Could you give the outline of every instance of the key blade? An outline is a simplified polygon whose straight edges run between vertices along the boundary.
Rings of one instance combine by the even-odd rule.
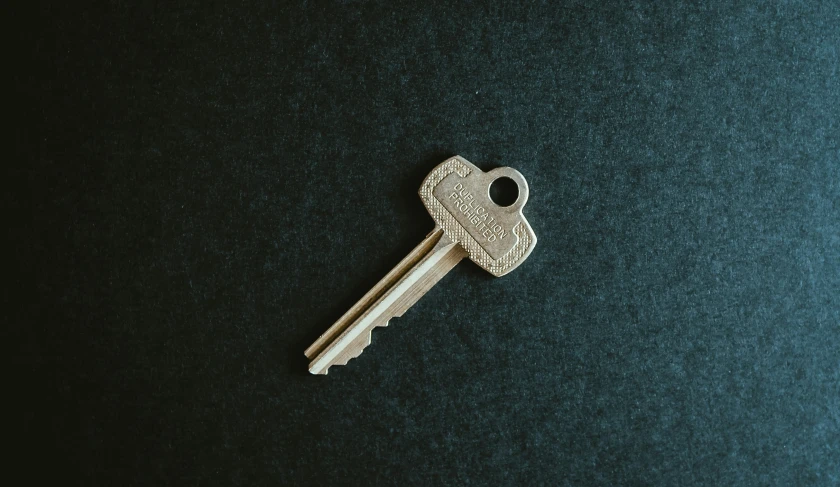
[[[404,258],[369,291],[342,316],[304,352],[307,358],[312,359],[323,351],[326,346],[334,340],[355,321],[395,283],[400,279],[431,251],[439,239],[433,236],[438,229],[436,228]]]
[[[370,342],[370,334],[376,326],[386,326],[391,318],[401,316],[459,262],[467,253],[459,244],[450,238],[440,229],[436,228],[391,272],[306,351],[306,355],[311,358],[309,370],[312,374],[327,374],[330,366],[343,365],[360,354]]]

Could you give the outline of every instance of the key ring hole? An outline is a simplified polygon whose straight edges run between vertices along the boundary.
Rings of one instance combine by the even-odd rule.
[[[497,205],[504,208],[514,205],[519,198],[520,192],[519,186],[516,181],[506,176],[502,176],[494,180],[489,187],[489,195],[491,200]]]

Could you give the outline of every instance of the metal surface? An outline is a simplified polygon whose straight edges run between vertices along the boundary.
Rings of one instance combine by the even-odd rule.
[[[371,290],[304,352],[310,360],[309,369],[312,374],[326,374],[332,365],[345,365],[349,360],[358,356],[370,342],[373,328],[387,325],[391,318],[401,316],[407,310],[464,257],[468,257],[495,276],[502,276],[520,265],[530,254],[536,243],[536,237],[522,213],[529,194],[527,182],[519,172],[507,167],[495,169],[486,173],[457,155],[437,166],[424,181],[419,193],[436,224],[432,232]],[[507,177],[516,182],[519,190],[518,198],[511,206],[503,207],[493,202],[489,193],[490,185],[499,177]]]

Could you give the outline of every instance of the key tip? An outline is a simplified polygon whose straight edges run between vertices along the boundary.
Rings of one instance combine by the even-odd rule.
[[[327,375],[328,373],[328,368],[322,369],[319,370],[314,367],[310,366],[308,369],[309,373],[313,375]]]

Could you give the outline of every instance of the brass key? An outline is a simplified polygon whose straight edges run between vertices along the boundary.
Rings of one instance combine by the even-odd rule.
[[[349,360],[358,356],[370,342],[373,327],[387,326],[390,319],[401,316],[463,258],[467,257],[495,276],[502,276],[516,268],[529,256],[537,241],[535,234],[522,214],[522,210],[528,198],[528,184],[518,171],[507,167],[498,168],[485,173],[459,155],[437,166],[425,179],[418,193],[435,222],[435,227],[421,243],[304,352],[310,360],[309,371],[313,374],[327,374],[330,366],[345,365]],[[489,189],[494,180],[505,176],[515,182],[519,191],[518,199],[508,207],[498,206],[490,197]]]

